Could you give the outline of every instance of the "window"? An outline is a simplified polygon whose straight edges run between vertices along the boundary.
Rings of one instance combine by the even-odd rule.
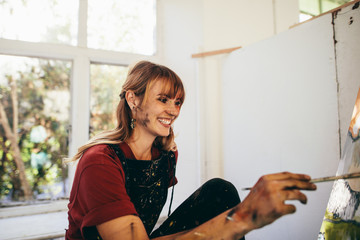
[[[300,12],[299,21],[301,22],[326,12],[338,7],[346,3],[352,1],[350,0],[299,0],[299,4]]]
[[[0,37],[8,39],[19,40],[34,42],[41,42],[60,43],[76,45],[78,20],[77,22],[78,5],[78,1],[68,0],[57,1],[55,0],[38,0],[34,1],[14,0],[2,0],[0,3],[0,22],[2,23],[0,26]]]
[[[79,2],[87,3],[80,6],[80,10],[88,5],[88,8],[83,12],[87,12],[86,24],[80,27],[86,28],[87,36],[87,46],[91,48],[148,55],[153,55],[155,52],[155,39],[156,17],[155,4],[156,0],[114,0],[104,1],[90,0],[84,1],[64,0],[60,1],[56,0],[2,0],[0,3],[0,23],[0,38],[33,42],[42,42],[67,44],[75,46],[79,44],[77,40],[79,36],[77,31],[79,24],[78,18],[79,6]]]
[[[0,76],[1,102],[5,107],[6,117],[10,124],[10,128],[18,140],[21,156],[17,156],[23,163],[25,170],[24,176],[17,176],[20,167],[14,163],[15,155],[12,151],[10,139],[6,136],[4,124],[0,125],[2,145],[0,156],[6,160],[1,178],[2,189],[0,200],[17,200],[24,199],[23,184],[27,185],[26,192],[37,199],[50,199],[67,196],[69,187],[58,185],[56,190],[54,184],[62,182],[63,185],[66,177],[66,170],[61,163],[61,158],[74,154],[77,140],[82,144],[86,142],[89,136],[89,127],[92,134],[115,126],[115,111],[121,86],[126,76],[127,70],[126,65],[134,62],[139,56],[130,53],[141,53],[145,55],[154,53],[155,0],[120,1],[116,0],[102,2],[91,0],[86,1],[28,0],[2,0],[0,4],[0,19],[3,24],[0,25],[1,56],[0,60],[1,68]],[[11,86],[17,86],[17,99],[13,98]],[[77,122],[82,119],[88,126],[87,130],[82,129],[84,125]],[[90,48],[76,47],[88,43]],[[71,122],[70,105],[72,112],[76,112]],[[74,130],[86,132],[82,134],[74,134]],[[71,88],[74,98],[71,103],[70,92]],[[32,56],[40,56],[44,58],[29,58]],[[15,53],[18,57],[6,55]],[[86,102],[90,109],[85,109]],[[16,174],[9,173],[15,169]],[[94,51],[91,47],[100,49]],[[79,111],[82,115],[78,118]],[[90,94],[85,93],[89,89]],[[84,115],[91,117],[86,119]]]
[[[140,0],[126,1],[112,0],[104,1],[82,0],[0,0],[0,102],[4,110],[0,115],[0,195],[1,212],[8,206],[25,205],[24,209],[13,211],[11,207],[0,219],[2,223],[8,218],[41,213],[45,211],[49,214],[66,211],[66,201],[48,201],[60,199],[69,195],[71,184],[76,165],[63,165],[60,160],[64,157],[73,156],[79,147],[88,141],[90,135],[105,129],[112,128],[116,123],[114,114],[119,98],[120,89],[127,73],[127,66],[141,59],[156,60],[155,42],[156,30],[155,0]],[[30,228],[25,231],[27,235],[15,236],[17,232],[16,227],[12,228],[2,229],[1,236],[10,236],[21,239],[31,236],[44,236],[44,228]],[[54,228],[46,236],[61,236],[67,226],[55,216],[43,218]],[[19,154],[13,152],[11,134],[17,136],[16,143]],[[22,161],[23,168],[16,166],[15,158]],[[38,206],[36,212],[32,211],[34,205],[26,207],[30,203]],[[32,201],[24,201],[27,195],[33,197]],[[26,194],[18,189],[30,189]],[[46,209],[40,203],[50,204]],[[7,119],[10,127],[6,126],[4,119]],[[29,186],[24,188],[20,184]]]
[[[89,47],[93,48],[102,49],[151,55],[155,53],[155,30],[156,19],[155,16],[155,0],[143,0],[131,1],[127,0],[107,1],[89,0],[88,19],[88,41]]]
[[[90,112],[91,116],[90,121],[90,135],[92,136],[102,131],[114,128],[116,124],[116,108],[119,101],[119,96],[121,89],[121,87],[125,80],[127,74],[128,68],[123,66],[119,66],[99,64],[91,64],[91,76],[90,74],[91,82],[91,98],[90,102],[91,102]]]

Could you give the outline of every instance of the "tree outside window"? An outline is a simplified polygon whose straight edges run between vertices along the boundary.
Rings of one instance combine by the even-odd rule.
[[[125,80],[127,74],[128,68],[124,66],[119,66],[100,64],[91,64],[90,72],[91,84],[90,115],[90,136],[93,136],[98,133],[105,130],[110,130],[116,126],[116,108],[119,101],[120,100],[119,95],[122,86]]]
[[[65,197],[67,171],[62,159],[68,155],[68,142],[70,97],[69,86],[70,82],[71,62],[55,60],[25,58],[21,57],[0,56],[0,67],[2,71],[0,77],[0,180],[1,187],[0,196],[2,202],[14,200],[49,199]]]

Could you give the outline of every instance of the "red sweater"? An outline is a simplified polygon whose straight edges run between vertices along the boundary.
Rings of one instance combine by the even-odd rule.
[[[95,226],[110,220],[127,215],[138,215],[132,202],[126,191],[125,184],[125,175],[120,161],[112,148],[104,144],[90,147],[83,155],[79,161],[76,171],[70,197],[70,201],[68,205],[69,210],[68,212],[69,228],[66,232],[66,239],[84,239],[84,229],[89,235],[97,234]],[[126,143],[121,143],[120,148],[127,159],[135,159],[134,155],[129,147]],[[154,147],[152,150],[152,159],[157,159],[160,155],[160,151]],[[177,160],[177,152],[175,154]]]

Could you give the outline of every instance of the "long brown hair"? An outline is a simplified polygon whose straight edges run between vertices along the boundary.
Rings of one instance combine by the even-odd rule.
[[[166,94],[171,98],[179,97],[181,102],[183,103],[185,98],[185,91],[181,80],[177,74],[167,67],[147,61],[140,61],[133,66],[129,71],[125,82],[123,85],[120,95],[120,100],[118,105],[116,114],[117,118],[117,125],[114,129],[102,132],[92,138],[84,145],[79,148],[77,153],[69,161],[74,161],[80,158],[85,151],[92,146],[100,144],[118,144],[126,140],[131,136],[132,132],[130,125],[132,115],[131,110],[125,99],[125,93],[130,90],[134,92],[136,96],[140,98],[142,103],[146,102],[149,88],[156,81],[163,81],[163,87]],[[174,143],[174,134],[172,128],[170,128],[170,134],[166,137],[157,137],[153,144],[159,149],[167,151],[171,150]]]

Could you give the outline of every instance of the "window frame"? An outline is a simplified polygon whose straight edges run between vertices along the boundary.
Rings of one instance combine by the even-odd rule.
[[[159,1],[156,1],[156,6],[155,10],[156,18],[155,51],[154,55],[146,55],[114,51],[87,48],[87,14],[88,0],[79,0],[77,46],[61,44],[47,43],[39,43],[16,40],[12,40],[0,38],[0,54],[7,55],[64,60],[72,61],[72,72],[70,82],[71,105],[70,112],[69,154],[69,156],[73,156],[79,147],[89,140],[90,107],[90,66],[92,63],[103,64],[127,66],[137,61],[146,59],[151,61],[158,62],[160,58],[159,50],[160,28],[158,12],[159,6]],[[40,214],[59,210],[59,203],[55,201],[47,203],[48,207],[41,210],[33,214]],[[69,184],[67,187],[67,196],[69,196],[76,167],[76,164],[69,164]],[[24,206],[16,213],[24,216],[31,212],[32,205]],[[4,215],[0,214],[0,220],[13,217],[11,214]],[[68,207],[64,206],[62,211]],[[66,200],[61,203],[65,204]]]

